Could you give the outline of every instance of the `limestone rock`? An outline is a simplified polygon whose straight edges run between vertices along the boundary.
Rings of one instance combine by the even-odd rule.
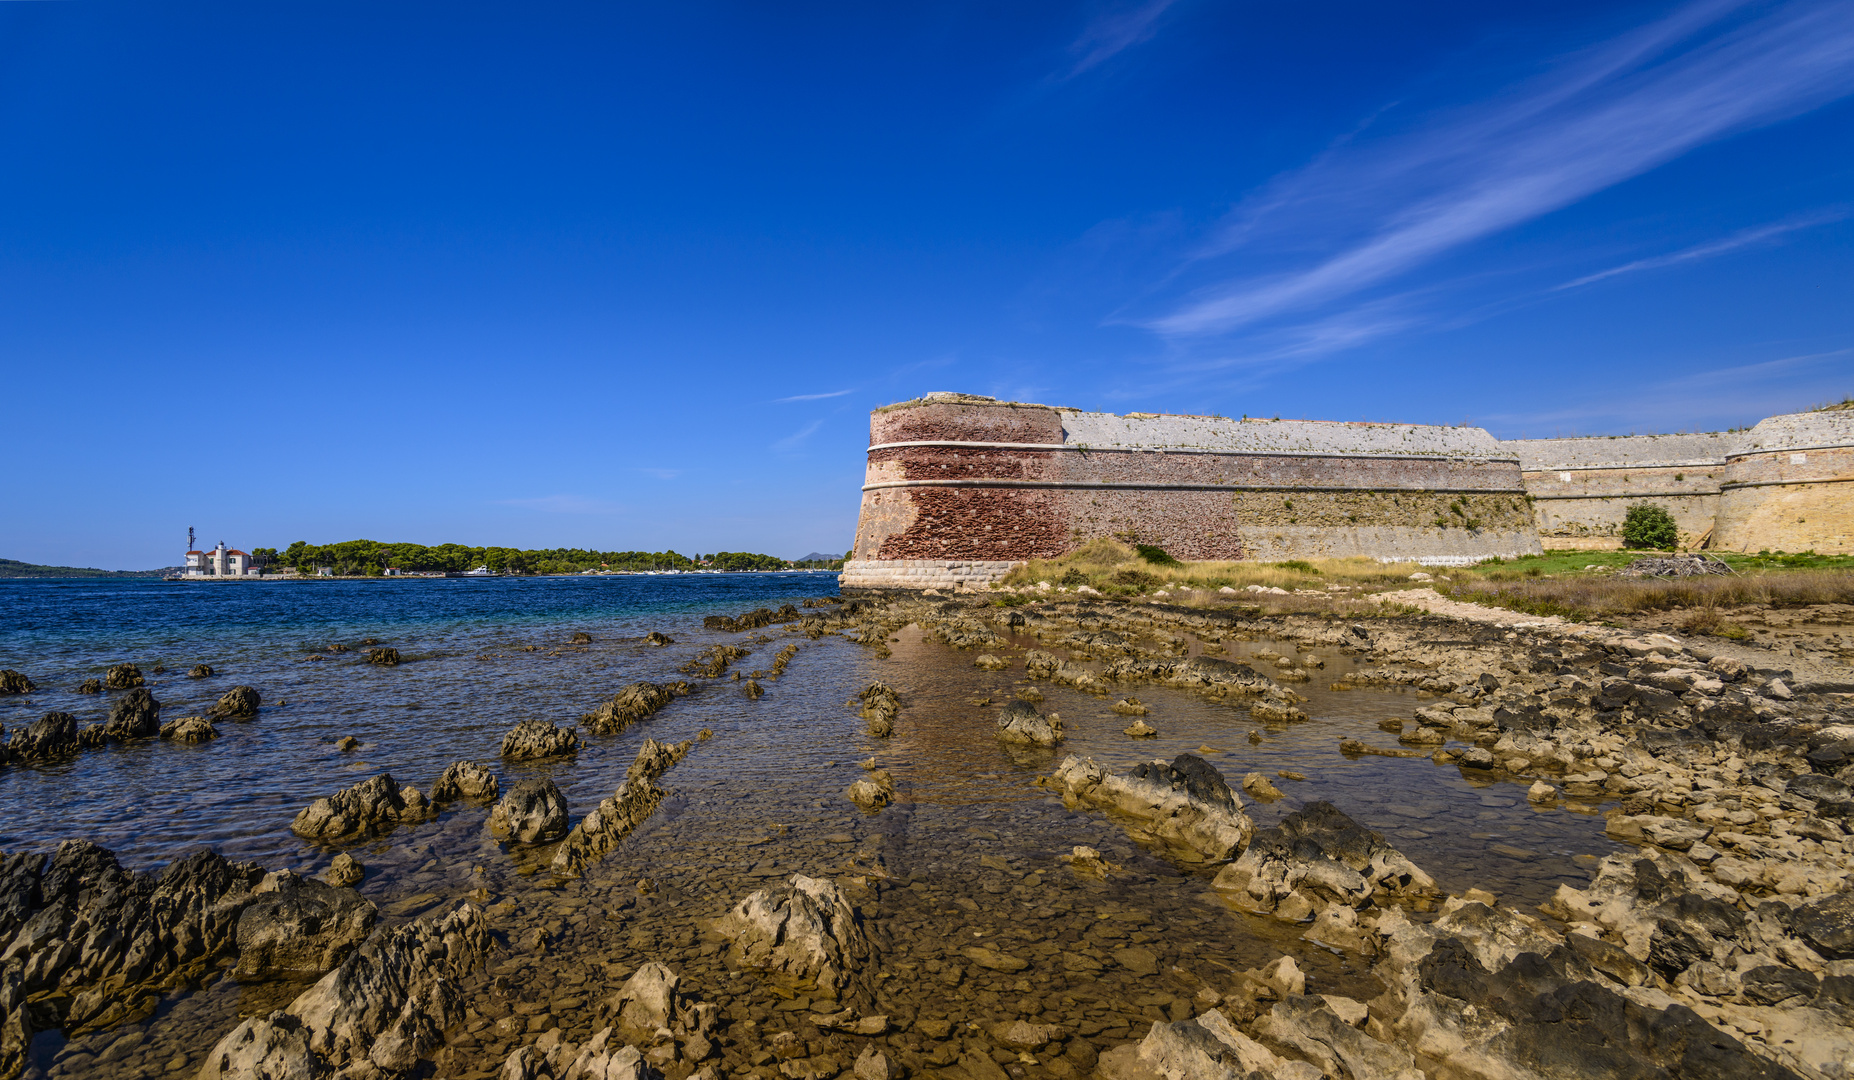
[[[1416,1068],[1410,1051],[1381,1042],[1346,1022],[1320,997],[1290,996],[1275,1004],[1255,1025],[1255,1033],[1266,1041],[1292,1049],[1329,1076],[1380,1077],[1390,1080],[1423,1080],[1424,1074]]]
[[[101,680],[94,678],[83,680],[76,692],[80,694],[92,695],[102,693],[103,687]]]
[[[643,640],[646,644],[657,647],[664,647],[675,643],[673,638],[660,632],[652,631],[645,636]]]
[[[873,683],[856,696],[862,703],[861,716],[868,721],[868,731],[871,736],[882,738],[892,736],[894,729],[894,723],[900,710],[899,696],[892,688],[878,681]]]
[[[1052,776],[1038,782],[1062,793],[1066,805],[1096,807],[1123,821],[1131,833],[1164,845],[1190,863],[1228,859],[1247,846],[1253,827],[1240,802],[1213,766],[1196,756],[1185,753],[1168,765],[1162,761],[1144,763],[1128,774],[1112,773],[1089,758],[1067,757]]]
[[[147,689],[138,686],[116,701],[103,727],[104,736],[111,741],[118,741],[156,736],[160,730],[159,703]]]
[[[630,684],[582,718],[582,723],[595,733],[605,735],[619,733],[634,723],[648,718],[673,700],[676,688],[681,686],[686,694],[688,684],[662,685],[641,681]]]
[[[1356,909],[1368,903],[1375,889],[1398,895],[1426,895],[1435,893],[1434,880],[1384,840],[1381,834],[1363,828],[1330,803],[1320,800],[1286,816],[1278,826],[1258,831],[1238,859],[1218,873],[1213,885],[1253,911],[1273,912],[1293,893],[1301,889],[1322,901],[1338,903]]]
[[[1113,707],[1113,711],[1121,715],[1136,716],[1145,716],[1150,714],[1150,708],[1134,697],[1129,696],[1116,702]]]
[[[126,690],[142,686],[145,680],[139,668],[131,663],[122,663],[111,667],[105,672],[104,685],[107,690]]]
[[[1007,670],[1010,666],[1010,662],[993,654],[986,653],[978,656],[975,661],[975,666],[983,670],[996,671]]]
[[[365,662],[371,665],[391,667],[398,666],[401,662],[400,652],[396,648],[388,647],[377,647],[368,650],[364,656]]]
[[[1137,720],[1126,728],[1122,729],[1122,733],[1131,737],[1140,738],[1150,738],[1158,735],[1158,730],[1142,718]]]
[[[676,744],[665,744],[647,738],[623,781],[612,797],[605,799],[574,828],[556,851],[550,868],[557,873],[577,875],[607,852],[653,813],[666,793],[655,781],[668,769],[688,753],[692,743],[686,740]]]
[[[187,743],[201,743],[217,737],[218,733],[210,721],[202,717],[192,716],[177,719],[161,726],[159,733],[161,738]]]
[[[6,745],[6,754],[16,761],[41,761],[74,753],[79,749],[77,722],[71,714],[63,712],[50,712],[31,724],[15,729]]]
[[[342,852],[335,855],[330,865],[323,875],[323,880],[328,884],[339,888],[357,885],[364,877],[364,868],[350,853]]]
[[[400,785],[388,774],[382,774],[313,802],[296,816],[291,827],[295,835],[332,842],[387,833],[401,824],[417,824],[436,815],[427,799],[413,787]]]
[[[1004,707],[997,720],[997,738],[1002,742],[1019,745],[1029,745],[1048,748],[1053,747],[1063,739],[1061,721],[1052,714],[1047,716],[1039,712],[1030,702],[1014,699]]]
[[[573,632],[568,643],[575,645],[591,644],[594,638],[588,633],[583,631]]]
[[[352,889],[289,876],[278,890],[260,896],[245,907],[238,920],[236,935],[239,958],[233,975],[242,981],[319,976],[335,968],[365,939],[375,923],[378,908]]]
[[[27,676],[13,669],[0,669],[0,695],[14,695],[30,693],[34,691],[36,687]]]
[[[505,735],[500,748],[501,756],[512,761],[531,760],[576,753],[582,741],[576,732],[542,720],[527,720],[518,724]]]
[[[208,713],[210,719],[251,719],[257,715],[261,702],[260,693],[253,688],[245,685],[239,685],[231,688],[220,697]]]
[[[215,673],[211,666],[204,664],[198,664],[190,668],[186,673],[188,678],[206,678],[210,677]]]
[[[795,875],[787,885],[756,891],[715,921],[714,928],[731,942],[730,963],[765,971],[795,981],[815,980],[819,988],[829,988],[841,1001],[874,952],[857,913],[833,882]]]
[[[896,791],[891,775],[885,770],[872,770],[868,778],[855,781],[846,789],[846,796],[859,807],[870,812],[878,811],[895,801]]]
[[[1254,1075],[1285,1080],[1295,1074],[1282,1071],[1287,1063],[1268,1048],[1243,1034],[1220,1010],[1211,1008],[1193,1020],[1153,1024],[1133,1055],[1147,1070],[1164,1080],[1245,1080]],[[1111,1069],[1103,1056],[1103,1074]],[[1319,1072],[1307,1066],[1316,1080]]]
[[[495,773],[487,767],[471,761],[458,761],[448,766],[438,780],[433,784],[430,798],[435,803],[446,803],[466,799],[484,801],[497,799],[499,792],[499,781]]]
[[[1273,800],[1282,798],[1283,794],[1266,775],[1260,772],[1252,772],[1245,775],[1242,782],[1242,787],[1245,792],[1258,798]]]
[[[467,902],[444,916],[430,916],[373,936],[343,962],[279,1013],[243,1021],[213,1048],[197,1076],[202,1080],[269,1080],[276,1077],[322,1077],[332,1072],[354,1077],[402,1074],[430,1068],[425,1062],[443,1044],[445,1032],[463,1021],[466,1007],[459,981],[481,963],[494,942],[482,912]],[[252,1046],[268,1048],[261,1072],[240,1049]],[[293,1034],[297,1030],[308,1037],[299,1041]]]
[[[533,844],[550,842],[567,835],[568,812],[565,798],[551,779],[528,779],[520,782],[497,802],[488,817],[487,826],[490,832],[516,843]]]

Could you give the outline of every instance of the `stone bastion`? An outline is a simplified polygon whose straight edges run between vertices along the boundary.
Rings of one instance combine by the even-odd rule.
[[[1541,537],[1547,548],[1618,549],[1622,522],[1629,506],[1643,502],[1663,506],[1674,517],[1683,546],[1719,550],[1854,553],[1854,416],[1854,411],[1839,409],[1770,417],[1748,430],[1714,433],[1506,441],[1501,447],[1519,459]]]
[[[1098,536],[1156,545],[1179,558],[1275,561],[1309,557],[1364,556],[1448,565],[1541,551],[1517,457],[1480,428],[1393,424],[1294,421],[1144,414],[1119,415],[938,392],[874,411],[860,518],[851,559],[840,577],[844,589],[949,587],[995,580],[1022,560],[1057,557]]]

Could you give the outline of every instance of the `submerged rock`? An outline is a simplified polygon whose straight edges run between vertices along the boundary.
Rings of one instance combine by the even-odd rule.
[[[661,775],[688,753],[692,743],[686,740],[676,744],[665,744],[647,738],[624,779],[612,797],[605,799],[572,830],[554,854],[550,869],[557,873],[576,876],[604,855],[652,814],[666,794],[656,781]]]
[[[37,721],[14,730],[6,746],[6,754],[14,760],[29,762],[41,761],[77,752],[79,748],[77,723],[72,714],[64,712],[49,712]]]
[[[218,733],[210,721],[203,717],[191,716],[180,718],[162,725],[159,730],[160,738],[189,743],[201,743],[217,737]]]
[[[338,967],[296,998],[285,1010],[244,1020],[213,1048],[197,1075],[202,1080],[271,1080],[275,1078],[396,1075],[431,1069],[428,1058],[443,1044],[446,1031],[462,1022],[466,1007],[460,981],[483,961],[494,941],[481,911],[466,902],[445,916],[430,916],[371,937]]]
[[[103,687],[101,680],[94,678],[83,680],[76,692],[80,694],[92,695],[102,693]]]
[[[856,912],[833,882],[794,874],[789,884],[756,891],[714,922],[714,929],[731,942],[730,963],[770,973],[797,982],[813,982],[841,1001],[854,990],[867,997],[867,987],[858,981],[873,957],[873,948]]]
[[[605,735],[620,733],[634,723],[650,717],[674,699],[679,693],[686,694],[689,690],[687,682],[663,685],[641,681],[630,684],[582,718],[582,724],[595,733]]]
[[[868,732],[872,737],[885,738],[893,734],[895,722],[901,707],[898,695],[892,688],[878,681],[873,683],[858,695],[856,700],[862,703],[861,716],[868,721]]]
[[[664,647],[675,643],[674,639],[660,632],[653,631],[644,636],[643,640],[645,644],[657,647]]]
[[[528,720],[518,724],[505,735],[500,748],[501,756],[512,761],[531,760],[576,753],[581,743],[579,735],[573,730],[540,720]]]
[[[115,702],[103,727],[104,737],[112,742],[154,736],[160,733],[159,703],[146,688],[136,687]]]
[[[131,663],[122,663],[111,667],[105,672],[104,685],[107,690],[127,690],[142,686],[145,680],[139,668]]]
[[[290,828],[298,836],[331,842],[362,838],[391,831],[402,824],[416,824],[434,817],[435,811],[429,802],[415,787],[399,785],[389,774],[381,774],[327,797],[317,799],[297,815]]]
[[[400,652],[396,648],[388,647],[376,647],[368,650],[364,656],[365,662],[372,665],[392,667],[401,664]]]
[[[30,679],[22,673],[12,669],[0,669],[0,695],[19,695],[33,692],[36,688]]]
[[[891,775],[885,770],[872,770],[868,778],[855,781],[846,789],[846,797],[865,811],[878,811],[895,801],[896,791]]]
[[[996,722],[998,739],[1005,743],[1043,747],[1053,747],[1063,740],[1061,721],[1055,714],[1043,715],[1029,701],[1013,700],[1001,711]]]
[[[233,976],[246,982],[284,978],[297,979],[321,975],[335,968],[367,937],[377,917],[377,907],[351,888],[339,887],[281,872],[264,882],[275,887],[267,891],[260,885],[259,896],[246,906],[238,919],[236,939],[239,956]]]
[[[1123,734],[1137,738],[1149,738],[1158,736],[1158,730],[1142,718],[1135,720],[1133,724],[1122,730]]]
[[[1122,715],[1135,716],[1145,716],[1150,714],[1150,708],[1136,698],[1130,696],[1116,702],[1113,707],[1114,712]]]
[[[210,850],[195,850],[175,860],[157,875],[125,871],[110,852],[87,841],[63,842],[55,854],[0,855],[0,941],[8,942],[0,975],[0,1075],[18,1075],[34,1029],[61,1026],[72,1036],[116,1027],[151,1016],[167,989],[194,985],[217,968],[233,949],[237,919],[265,873],[253,863],[232,864]]]
[[[485,824],[491,833],[521,844],[549,843],[566,835],[568,820],[566,799],[551,779],[528,779],[520,782],[497,802]]]
[[[238,685],[227,690],[217,701],[208,713],[211,719],[250,719],[257,716],[261,703],[260,693],[252,687],[245,685]]]
[[[1039,785],[1058,791],[1070,807],[1088,806],[1105,810],[1125,824],[1131,834],[1161,844],[1188,862],[1216,861],[1231,858],[1246,846],[1254,828],[1237,797],[1214,767],[1195,755],[1183,754],[1168,765],[1161,760],[1142,764],[1127,774],[1113,773],[1090,758],[1067,757],[1052,776],[1038,779]]]
[[[214,670],[210,665],[202,664],[197,664],[190,668],[186,674],[188,678],[207,678],[213,676]]]
[[[1274,912],[1297,889],[1312,895],[1317,904],[1336,902],[1355,909],[1367,905],[1376,891],[1399,895],[1431,895],[1436,889],[1432,878],[1385,841],[1381,834],[1363,828],[1329,802],[1317,801],[1286,816],[1279,825],[1258,831],[1236,861],[1219,872],[1213,884],[1253,911]]]
[[[481,800],[495,800],[499,794],[499,782],[495,773],[486,767],[472,761],[458,761],[450,765],[433,785],[430,798],[436,803],[446,803],[464,799]]]
[[[357,884],[364,878],[365,868],[347,852],[341,852],[334,856],[329,867],[323,874],[323,879],[327,884],[338,887],[345,887]]]

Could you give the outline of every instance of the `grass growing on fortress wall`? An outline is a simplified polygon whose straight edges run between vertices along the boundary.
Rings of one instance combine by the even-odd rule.
[[[1182,587],[1212,591],[1225,587],[1241,589],[1250,584],[1287,589],[1324,589],[1329,585],[1373,586],[1408,582],[1409,574],[1423,568],[1413,563],[1384,564],[1368,558],[1297,560],[1275,563],[1227,561],[1202,561],[1161,564],[1142,559],[1133,547],[1110,539],[1097,539],[1058,559],[1031,561],[1013,571],[1000,584],[1014,587],[1033,586],[1040,581],[1072,587],[1085,584],[1109,595],[1129,596]]]

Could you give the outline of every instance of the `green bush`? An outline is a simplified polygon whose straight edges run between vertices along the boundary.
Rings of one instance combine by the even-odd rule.
[[[1063,586],[1077,586],[1086,585],[1090,582],[1088,576],[1077,569],[1071,568],[1063,574],[1056,584]]]
[[[1171,556],[1157,545],[1134,545],[1140,558],[1149,563],[1157,565],[1181,565],[1178,560]]]
[[[1625,548],[1637,550],[1674,550],[1678,543],[1678,530],[1669,512],[1660,506],[1642,503],[1633,505],[1628,508],[1622,530],[1622,537]]]

